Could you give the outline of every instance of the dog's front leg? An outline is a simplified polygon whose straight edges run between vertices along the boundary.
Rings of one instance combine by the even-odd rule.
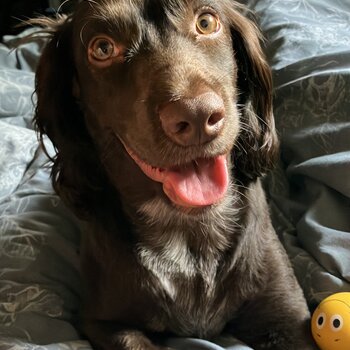
[[[122,328],[110,322],[104,322],[93,321],[89,322],[86,322],[84,326],[84,332],[89,339],[92,345],[95,350],[171,350],[170,348],[157,345],[150,340],[143,332],[136,330]]]
[[[249,303],[245,304],[240,311],[236,319],[228,325],[228,329],[238,338],[256,350],[316,350],[317,348],[313,341],[311,334],[309,313],[306,304],[301,296],[301,291],[295,288],[285,288],[285,291],[266,290],[266,294],[259,297]],[[291,283],[286,283],[287,286],[291,286]]]

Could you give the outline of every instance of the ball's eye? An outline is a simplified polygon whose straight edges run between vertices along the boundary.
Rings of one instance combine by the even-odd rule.
[[[335,314],[337,315],[333,315],[330,320],[331,324],[331,329],[336,332],[341,330],[343,326],[343,320],[342,316]]]
[[[196,27],[198,33],[205,35],[207,35],[215,33],[220,29],[220,23],[218,18],[212,14],[208,13],[204,13],[197,18]]]
[[[101,37],[96,37],[91,40],[88,47],[88,56],[90,63],[102,66],[112,63],[112,59],[120,56],[121,52],[120,46],[117,45],[114,40],[108,37],[100,36]]]
[[[317,317],[316,321],[316,325],[318,329],[322,329],[325,323],[325,321],[326,315],[323,313],[322,313]]]

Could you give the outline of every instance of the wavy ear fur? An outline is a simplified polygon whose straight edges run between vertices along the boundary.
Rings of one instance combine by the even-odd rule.
[[[278,142],[275,127],[272,105],[272,80],[271,71],[266,61],[260,45],[261,35],[255,24],[240,13],[239,9],[235,10],[232,5],[228,11],[231,24],[231,32],[234,51],[238,69],[238,90],[240,94],[238,102],[241,108],[241,133],[236,146],[233,151],[233,157],[237,173],[243,176],[243,180],[254,180],[265,173],[273,167],[278,154]]]
[[[35,21],[48,29],[43,30],[50,38],[39,62],[36,74],[36,85],[37,103],[34,121],[42,142],[44,134],[48,135],[56,150],[56,155],[53,159],[52,176],[53,186],[65,203],[74,209],[77,214],[83,217],[92,214],[99,206],[99,198],[103,197],[106,190],[103,185],[109,182],[106,179],[91,139],[86,129],[83,115],[73,93],[73,84],[75,72],[73,60],[72,33],[72,26],[70,18],[61,18],[59,20],[41,19]]]

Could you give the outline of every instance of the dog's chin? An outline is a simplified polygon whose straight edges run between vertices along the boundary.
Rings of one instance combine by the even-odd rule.
[[[210,211],[221,203],[221,201],[214,204],[205,206],[191,207],[181,206],[176,204],[168,200],[173,209],[181,214],[188,215],[189,217],[193,217],[202,215]]]
[[[151,165],[142,160],[140,156],[123,143],[126,152],[133,161],[147,178],[162,186],[163,198],[175,208],[183,213],[194,215],[201,213],[216,205],[222,201],[226,194],[229,182],[228,159],[228,154],[219,155],[215,155],[209,158],[201,158],[193,159],[191,162],[166,168],[162,168]]]

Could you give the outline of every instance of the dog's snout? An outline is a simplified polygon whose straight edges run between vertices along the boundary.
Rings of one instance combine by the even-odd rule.
[[[159,114],[163,130],[170,139],[183,146],[199,145],[211,141],[219,135],[224,125],[225,109],[223,100],[219,95],[214,92],[206,92],[192,98],[183,98],[176,101],[168,102],[159,109]]]

